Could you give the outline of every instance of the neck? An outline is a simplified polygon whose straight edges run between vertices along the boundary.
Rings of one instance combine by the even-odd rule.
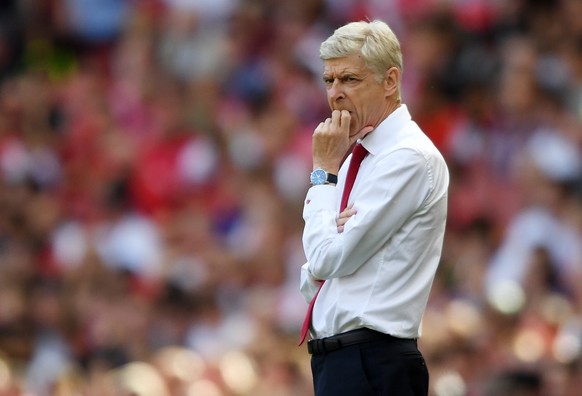
[[[374,129],[387,118],[397,109],[401,106],[401,103],[399,99],[394,100],[396,101],[390,101],[386,107],[384,112],[382,116],[378,122],[374,127]]]

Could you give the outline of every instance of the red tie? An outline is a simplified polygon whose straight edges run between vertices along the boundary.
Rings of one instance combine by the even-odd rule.
[[[350,193],[353,187],[360,165],[362,161],[369,152],[359,143],[354,146],[348,170],[340,207],[340,212],[346,208]],[[302,327],[300,340],[298,345],[301,345],[305,341],[309,328],[314,305],[318,295],[325,281],[321,281],[321,284],[316,294],[310,302]]]

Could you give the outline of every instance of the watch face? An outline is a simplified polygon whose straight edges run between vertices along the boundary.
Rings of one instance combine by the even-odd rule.
[[[321,169],[316,169],[311,173],[310,180],[312,185],[316,185],[325,184],[326,182],[327,176],[325,171]]]

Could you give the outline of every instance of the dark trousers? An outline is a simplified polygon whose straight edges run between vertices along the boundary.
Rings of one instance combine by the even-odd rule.
[[[347,346],[329,353],[313,354],[311,360],[311,365],[314,382],[315,396],[428,396],[429,374],[423,357],[417,347],[416,341],[388,337],[384,339],[377,339]]]

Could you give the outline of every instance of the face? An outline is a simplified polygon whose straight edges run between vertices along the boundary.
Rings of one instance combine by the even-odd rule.
[[[392,103],[397,93],[397,85],[398,71],[395,67],[388,69],[382,81],[378,81],[377,75],[367,67],[359,53],[344,57],[325,60],[324,65],[323,79],[326,87],[328,102],[331,110],[347,110],[351,113],[350,130],[350,136],[354,136],[367,125],[375,127],[393,111]]]

